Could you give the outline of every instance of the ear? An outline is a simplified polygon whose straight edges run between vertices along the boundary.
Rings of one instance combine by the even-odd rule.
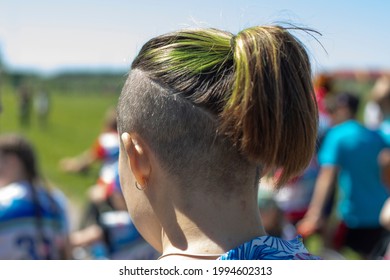
[[[134,133],[128,134],[130,133],[122,133],[121,138],[125,151],[127,155],[128,161],[129,166],[130,166],[134,176],[139,185],[143,186],[147,185],[151,171],[151,162],[149,152],[149,148],[148,150],[146,144],[143,140],[138,134]]]

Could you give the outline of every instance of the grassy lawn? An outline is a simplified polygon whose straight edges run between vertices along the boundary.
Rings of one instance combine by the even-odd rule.
[[[70,199],[76,203],[83,203],[85,200],[86,189],[95,182],[99,166],[93,167],[88,174],[67,174],[61,171],[59,167],[59,162],[62,158],[77,155],[88,148],[93,143],[100,131],[106,110],[110,107],[116,105],[118,95],[112,94],[107,95],[99,94],[72,94],[61,92],[50,92],[51,109],[46,127],[39,125],[38,119],[34,110],[31,111],[30,125],[24,127],[19,123],[18,100],[15,90],[11,87],[5,87],[1,88],[3,111],[0,115],[0,134],[11,132],[21,133],[27,137],[35,146],[39,159],[41,170],[45,178],[63,191]]]

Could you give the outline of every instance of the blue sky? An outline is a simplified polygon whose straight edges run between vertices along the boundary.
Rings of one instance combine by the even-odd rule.
[[[246,27],[285,21],[316,29],[323,34],[319,39],[327,52],[312,38],[304,34],[296,34],[307,46],[313,58],[313,67],[315,71],[338,69],[390,69],[390,1],[384,0],[369,1],[317,0],[241,0],[237,1],[221,0],[162,1],[152,0],[71,0],[63,1],[41,0],[0,0],[0,53],[8,68],[34,69],[45,73],[67,68],[81,68],[93,70],[101,68],[120,69],[127,69],[142,44],[152,37],[178,29],[189,27],[215,27],[236,33]]]

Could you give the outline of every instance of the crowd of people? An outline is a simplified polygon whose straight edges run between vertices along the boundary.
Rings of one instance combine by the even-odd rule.
[[[328,85],[325,96],[323,90],[315,89],[319,99],[320,117],[324,118],[328,124],[319,136],[315,157],[304,173],[291,181],[280,191],[273,193],[273,198],[276,202],[276,206],[283,210],[288,221],[294,225],[298,233],[306,238],[314,234],[319,234],[323,240],[327,255],[329,249],[337,253],[342,253],[347,248],[352,249],[361,259],[388,259],[390,252],[388,246],[390,238],[388,204],[390,186],[385,177],[389,175],[388,146],[388,140],[386,136],[386,103],[390,101],[390,79],[386,76],[379,77],[371,91],[370,98],[366,105],[360,106],[360,99],[357,93],[332,90]],[[357,115],[360,107],[365,115],[375,116],[376,120],[364,118],[360,122]],[[367,114],[367,110],[372,110],[373,106],[377,106],[379,110],[374,114]],[[342,254],[323,257],[345,258]],[[321,102],[323,98],[324,106],[321,113]],[[331,215],[334,208],[335,215]]]
[[[17,85],[18,104],[19,118],[19,122],[21,126],[26,128],[31,125],[32,117],[33,113],[36,114],[37,119],[38,123],[41,128],[45,128],[47,125],[51,107],[50,95],[46,89],[42,87],[35,89],[32,88],[31,83],[24,81]]]
[[[380,77],[372,88],[369,103],[362,102],[359,93],[336,90],[331,75],[321,74],[313,79],[309,58],[302,43],[289,32],[289,28],[277,26],[256,26],[242,31],[236,35],[215,29],[183,30],[153,38],[145,44],[133,62],[116,108],[108,110],[103,128],[94,145],[78,156],[61,160],[59,167],[65,172],[83,172],[96,162],[102,164],[95,184],[88,189],[88,202],[77,229],[70,229],[69,206],[65,197],[56,187],[49,186],[40,172],[34,149],[26,138],[15,134],[0,135],[0,259],[203,259],[239,260],[246,259],[344,259],[343,248],[350,248],[362,259],[390,259],[390,77]],[[313,235],[320,235],[325,249],[316,255],[307,250],[303,242]],[[358,114],[364,107],[365,119],[360,122]]]

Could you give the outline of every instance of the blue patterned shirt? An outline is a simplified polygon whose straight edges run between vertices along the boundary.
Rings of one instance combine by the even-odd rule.
[[[220,257],[219,260],[315,260],[320,258],[309,254],[302,242],[302,237],[298,236],[292,240],[285,240],[280,238],[269,236],[261,236],[243,244],[229,251]]]

